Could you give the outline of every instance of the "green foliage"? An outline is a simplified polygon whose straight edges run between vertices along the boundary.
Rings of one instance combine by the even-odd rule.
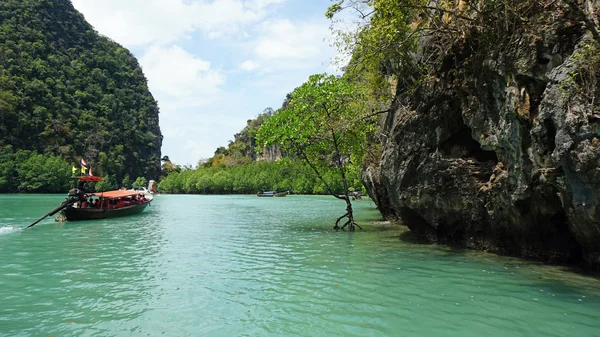
[[[95,191],[103,191],[114,190],[118,188],[119,188],[116,179],[114,175],[105,175],[107,176],[103,176],[103,181],[99,182],[95,184]]]
[[[334,15],[341,11],[342,9],[342,5],[343,1],[339,2],[337,2],[328,7],[328,9],[325,14],[325,16],[329,19],[333,19]]]
[[[170,160],[167,159],[169,158],[165,156],[167,160],[163,162],[163,163],[161,167],[161,176],[163,176],[163,177],[175,172],[180,172],[182,168],[178,165],[173,164]]]
[[[2,0],[0,4],[0,147],[11,145],[13,149],[35,151],[46,158],[61,157],[67,162],[77,162],[82,155],[93,168],[97,175],[114,175],[118,181],[128,174],[132,176],[158,177],[160,170],[160,152],[162,137],[158,123],[158,106],[150,93],[142,70],[131,53],[114,42],[97,34],[68,0]],[[38,191],[42,188],[31,182],[24,184],[0,173],[0,184],[9,185],[8,190]]]
[[[121,183],[121,187],[130,188],[131,188],[131,182],[129,176],[130,175],[127,175],[126,174]]]
[[[568,77],[561,86],[566,89],[570,87],[576,93],[585,101],[587,101],[593,104],[592,109],[597,109],[600,104],[597,98],[600,94],[598,74],[600,73],[600,51],[597,44],[585,41],[576,53],[574,53],[572,60],[578,64],[577,70],[571,72]]]
[[[227,167],[244,165],[257,160],[256,141],[256,135],[261,125],[267,120],[274,115],[275,111],[271,108],[266,108],[262,113],[258,115],[256,119],[249,119],[245,128],[234,136],[234,141],[229,143],[227,148],[223,147],[219,147],[215,152],[213,157],[212,157],[202,164],[203,167]]]
[[[305,162],[322,179],[323,187],[317,184],[314,188],[314,193],[324,193],[337,194],[348,189],[344,185],[349,181],[346,176],[352,171],[359,172],[359,168],[366,150],[367,138],[375,129],[374,116],[369,116],[365,104],[369,97],[362,88],[347,80],[324,74],[310,76],[309,80],[295,90],[288,105],[263,124],[258,133],[258,144],[264,146],[278,145],[294,159]],[[328,175],[332,166],[338,170],[337,175]],[[333,186],[341,186],[343,190],[334,189]]]
[[[0,193],[63,193],[69,189],[72,183],[71,174],[71,164],[59,156],[39,154],[37,151],[21,150],[13,152],[11,145],[0,148]]]
[[[412,60],[412,54],[416,49],[419,35],[414,33],[419,24],[415,19],[420,13],[419,9],[427,3],[423,0],[408,0],[400,2],[396,0],[361,1],[351,0],[343,0],[331,6],[325,14],[333,22],[331,27],[336,38],[334,44],[343,56],[351,59],[346,68],[346,76],[355,80],[360,79],[371,93],[371,99],[389,101],[394,93],[395,87],[389,82],[395,82],[397,78],[389,78],[393,74],[403,73],[414,67]],[[348,23],[341,24],[335,19],[335,15],[344,10],[351,11],[351,15],[357,20],[353,29],[348,29]]]
[[[254,162],[243,166],[223,167],[200,167],[195,170],[187,170],[179,172],[174,172],[162,179],[158,186],[158,190],[162,193],[197,194],[253,194],[263,190],[271,190],[284,191],[291,188],[297,194],[328,194],[322,183],[314,174],[306,174],[312,169],[300,163],[283,160],[278,162]],[[359,171],[350,172],[349,180],[360,182]],[[334,168],[327,168],[325,175],[333,178],[338,170]],[[342,193],[343,188],[340,182],[336,181],[332,188]]]
[[[146,179],[147,178],[141,177],[137,177],[135,181],[134,181],[132,185],[135,187],[146,187],[148,183]]]

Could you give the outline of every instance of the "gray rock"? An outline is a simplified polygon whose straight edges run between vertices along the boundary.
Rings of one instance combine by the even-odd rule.
[[[520,256],[534,257],[553,262],[583,262],[596,267],[600,266],[600,116],[599,105],[581,90],[582,85],[574,75],[581,71],[581,51],[591,41],[583,28],[569,26],[568,21],[558,21],[547,27],[533,31],[531,27],[516,28],[513,36],[507,36],[497,50],[473,50],[468,37],[464,43],[454,46],[451,65],[425,58],[428,46],[434,48],[435,36],[424,38],[420,45],[426,50],[416,54],[417,62],[427,63],[435,71],[411,94],[399,93],[382,129],[383,136],[381,162],[366,166],[363,172],[363,182],[385,218],[400,220],[419,236],[432,241]],[[538,13],[536,18],[562,14],[566,17],[574,15],[566,8],[564,13]],[[593,93],[600,93],[598,81],[585,83]],[[470,54],[459,62],[461,53]],[[589,4],[597,7],[597,1]]]

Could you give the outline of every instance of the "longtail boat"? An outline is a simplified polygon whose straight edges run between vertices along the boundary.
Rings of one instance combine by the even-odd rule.
[[[258,192],[257,195],[259,197],[284,197],[290,193],[287,191],[282,192],[270,191],[260,191],[262,192]]]
[[[77,202],[70,207],[64,208],[61,212],[67,221],[98,219],[123,216],[140,213],[150,204],[151,200],[145,199],[144,193],[133,190],[115,190],[98,193],[93,193],[85,195],[87,201]]]
[[[78,179],[77,187],[70,190],[66,199],[57,207],[44,216],[25,228],[32,227],[48,216],[51,216],[59,212],[63,220],[69,221],[99,219],[131,215],[142,212],[152,201],[147,199],[143,192],[132,190],[116,190],[92,193],[84,193],[86,184],[98,182],[104,179],[94,176],[80,176],[74,178]]]

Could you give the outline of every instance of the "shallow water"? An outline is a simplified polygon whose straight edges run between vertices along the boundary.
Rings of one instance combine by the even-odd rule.
[[[254,196],[182,196],[160,195],[143,214],[125,218],[56,224],[51,218],[28,230],[19,230],[57,205],[64,197],[55,195],[0,195],[0,336],[401,336],[600,336],[600,282],[598,278],[570,272],[563,267],[549,266],[490,254],[415,243],[401,239],[407,236],[404,229],[391,226],[370,225],[355,233],[331,231],[332,221],[344,211],[344,203],[329,197],[290,196],[283,198],[258,198]],[[371,201],[354,203],[361,225],[380,218]]]

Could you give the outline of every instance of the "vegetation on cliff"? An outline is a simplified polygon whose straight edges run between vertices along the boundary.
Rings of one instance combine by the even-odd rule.
[[[234,135],[234,140],[229,142],[227,148],[221,146],[215,151],[214,156],[210,158],[205,162],[198,164],[205,168],[214,167],[229,167],[249,164],[258,160],[275,160],[280,158],[278,157],[274,158],[265,154],[274,152],[280,154],[277,148],[272,147],[261,149],[257,148],[256,138],[258,131],[263,123],[274,115],[275,111],[271,108],[267,108],[254,119],[249,119],[245,128],[238,133]]]
[[[37,184],[21,173],[24,169],[20,167],[24,157],[34,156],[46,158],[31,163],[33,171],[42,172],[46,167],[43,162],[59,161],[61,168],[44,174],[58,176],[70,175],[71,163],[76,164],[82,155],[93,168],[95,174],[106,177],[116,185],[128,177],[158,178],[160,170],[160,152],[162,137],[158,123],[158,106],[150,93],[142,70],[131,53],[116,43],[98,34],[73,7],[69,0],[5,0],[0,3],[0,148],[5,156],[13,152],[14,159],[7,158],[0,176],[0,192],[30,191],[51,192],[67,188],[53,186],[33,188]]]
[[[600,252],[594,243],[600,239],[598,222],[600,198],[597,192],[600,186],[600,83],[597,78],[600,10],[598,1],[552,0],[409,1],[385,0],[370,2],[348,0],[335,3],[328,13],[333,18],[341,10],[353,10],[364,20],[355,31],[341,33],[342,41],[353,54],[348,69],[362,68],[370,76],[384,76],[395,90],[390,110],[380,127],[381,159],[366,166],[363,176],[370,194],[384,215],[400,219],[419,235],[430,240],[518,255],[534,256],[553,261],[584,261],[589,264],[600,265]]]

